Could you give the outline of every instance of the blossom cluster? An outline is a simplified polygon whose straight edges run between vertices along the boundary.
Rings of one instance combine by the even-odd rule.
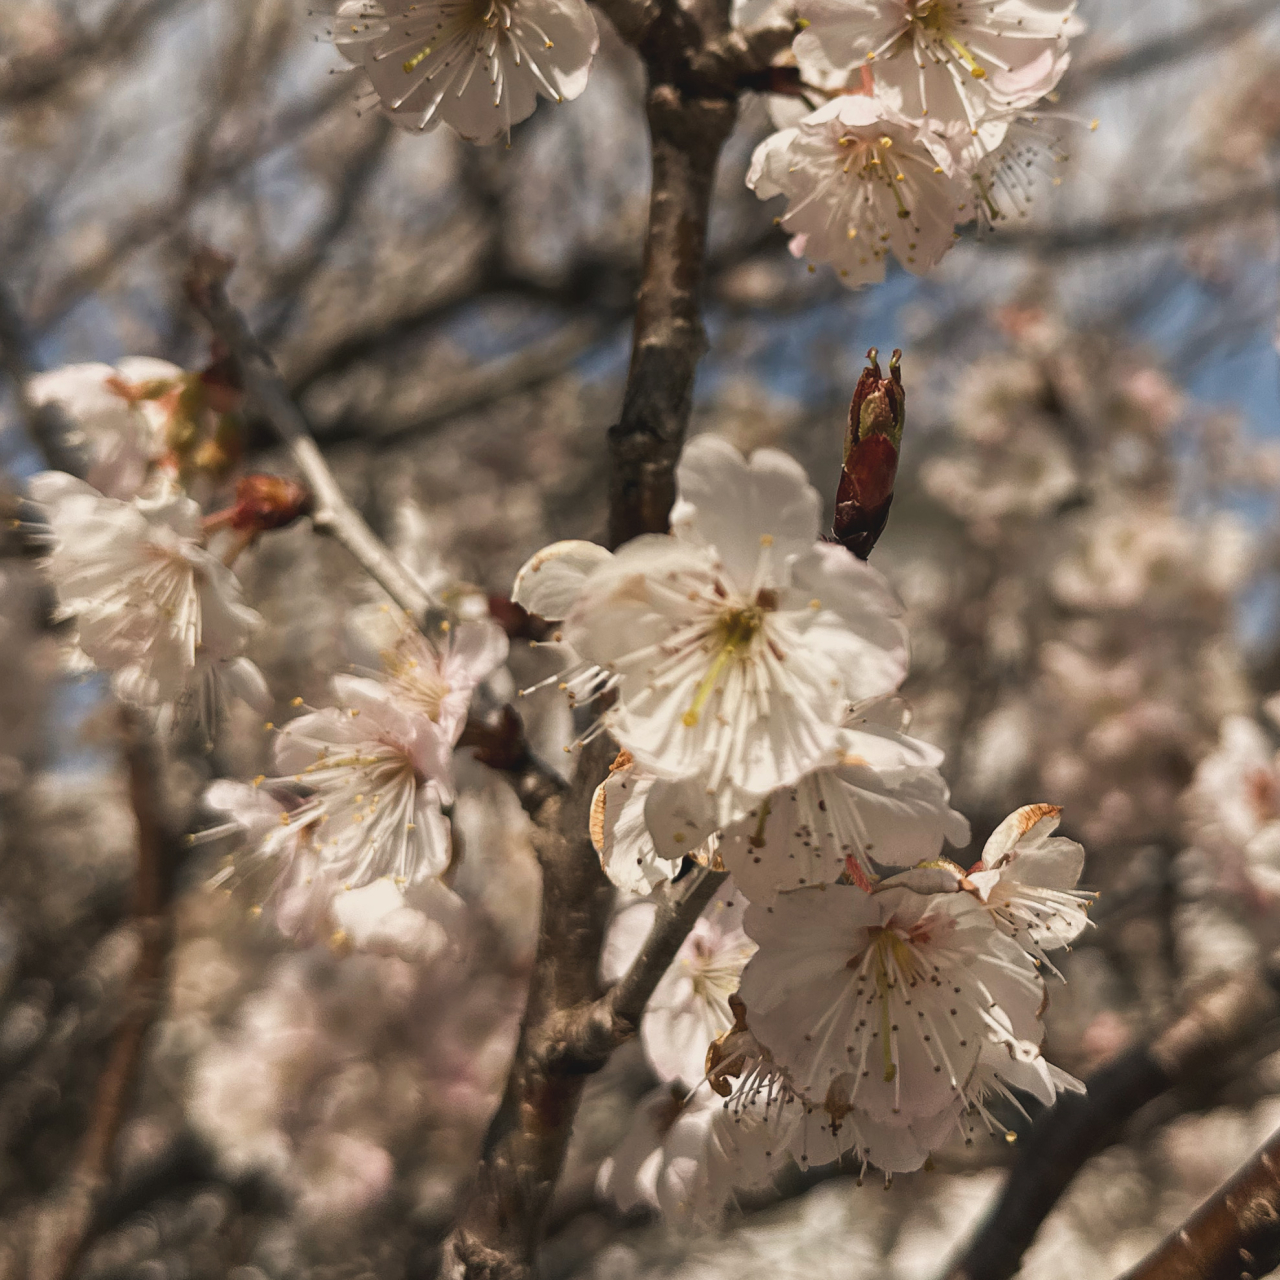
[[[701,436],[685,447],[669,534],[639,537],[613,553],[581,541],[553,544],[529,559],[512,594],[528,611],[557,624],[556,640],[567,652],[572,690],[607,690],[611,699],[591,732],[609,732],[622,748],[592,807],[591,832],[604,869],[619,889],[642,896],[683,874],[686,858],[730,875],[653,998],[641,1028],[651,1063],[665,1082],[604,1174],[605,1185],[624,1206],[644,1198],[672,1213],[713,1211],[732,1189],[762,1181],[786,1158],[825,1163],[851,1151],[888,1173],[918,1168],[951,1132],[989,1114],[988,1101],[1022,1089],[1046,1101],[1076,1084],[1040,1056],[1048,952],[1070,942],[1085,925],[1081,846],[1054,835],[1059,809],[1030,805],[1008,817],[967,871],[942,852],[969,843],[969,824],[951,808],[938,750],[906,733],[904,707],[895,694],[908,666],[898,601],[879,573],[838,545],[819,540],[821,501],[797,464],[781,452],[760,449],[748,460],[718,437]],[[638,949],[636,904],[622,912],[606,957],[606,977]]]
[[[69,635],[66,658],[71,669],[109,672],[115,697],[152,716],[157,729],[180,742],[198,734],[198,746],[209,747],[235,699],[264,715],[274,702],[266,680],[245,653],[262,620],[246,603],[232,564],[257,535],[295,519],[307,501],[300,486],[277,476],[240,476],[232,505],[204,515],[196,494],[218,499],[233,455],[235,391],[221,380],[218,366],[195,374],[161,361],[137,358],[110,365],[73,365],[33,379],[29,392],[36,404],[57,406],[74,429],[87,457],[86,480],[53,470],[33,476],[28,489],[47,521],[48,553],[43,562]],[[425,887],[428,901],[452,858],[453,749],[462,732],[474,689],[504,664],[507,654],[506,632],[486,617],[445,619],[431,636],[378,610],[364,629],[378,669],[334,679],[335,706],[303,712],[276,733],[272,774],[249,782],[220,778],[207,789],[205,805],[227,819],[205,837],[235,834],[242,851],[214,881],[240,880],[283,931],[297,937],[382,936],[412,952],[431,915],[405,911],[403,891]]]
[[[788,93],[768,96],[776,131],[758,145],[746,181],[761,199],[788,198],[780,221],[794,254],[831,264],[850,288],[882,279],[889,254],[917,275],[937,264],[957,237],[956,228],[977,218],[990,222],[1024,211],[1034,173],[1056,150],[1032,111],[1053,90],[1068,66],[1068,40],[1081,29],[1073,0],[779,0],[767,6],[735,6],[737,24],[757,30],[769,26],[799,33],[778,60],[798,77]],[[364,70],[385,113],[405,128],[425,129],[444,121],[465,137],[484,144],[509,135],[513,124],[532,114],[539,94],[559,102],[581,94],[599,41],[595,19],[583,0],[341,0],[327,29],[338,50]]]
[[[57,593],[60,618],[73,624],[72,665],[110,672],[116,694],[132,704],[155,710],[169,727],[197,729],[208,738],[228,697],[237,697],[264,711],[270,699],[262,673],[243,655],[260,617],[243,603],[240,585],[226,564],[208,549],[200,506],[191,495],[225,471],[229,458],[230,391],[212,377],[187,372],[165,361],[139,357],[124,360],[116,367],[98,364],[72,365],[32,379],[28,394],[37,405],[54,407],[68,418],[87,457],[86,480],[55,471],[40,473],[29,482],[30,495],[43,509],[53,538],[46,564]]]
[[[917,275],[938,263],[956,237],[956,227],[975,220],[996,221],[1024,208],[1031,174],[1052,150],[1031,111],[1057,84],[1069,64],[1068,41],[1081,29],[1072,0],[799,0],[796,11],[803,27],[791,48],[803,89],[798,100],[771,104],[779,131],[759,144],[746,181],[760,198],[788,197],[780,224],[791,236],[791,252],[830,263],[850,288],[883,279],[888,254]]]

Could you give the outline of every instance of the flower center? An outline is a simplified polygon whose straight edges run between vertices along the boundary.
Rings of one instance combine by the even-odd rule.
[[[714,656],[695,693],[693,702],[682,718],[683,725],[694,728],[699,722],[702,711],[726,666],[737,657],[744,656],[763,625],[765,613],[776,606],[776,599],[772,593],[761,590],[754,605],[733,607],[722,612],[713,625],[710,635]]]
[[[448,41],[465,32],[510,25],[509,17],[502,6],[491,0],[462,0],[449,18],[438,24],[433,38],[403,63],[402,70],[407,75],[413,72],[433,51]]]
[[[891,1014],[888,996],[891,989],[904,984],[914,985],[917,975],[916,959],[906,941],[892,927],[872,926],[867,931],[870,942],[871,960],[879,999],[880,1013],[880,1037],[883,1060],[883,1078],[885,1083],[892,1083],[897,1073],[893,1032],[897,1029],[891,1025]],[[861,967],[861,956],[849,961],[849,967]]]
[[[439,671],[423,666],[416,657],[397,649],[383,652],[382,656],[385,669],[409,702],[424,713],[434,723],[439,723],[444,701],[452,691],[452,687]]]
[[[964,44],[951,31],[951,14],[946,0],[933,0],[917,9],[911,20],[920,28],[951,49],[975,79],[984,79],[987,74]]]

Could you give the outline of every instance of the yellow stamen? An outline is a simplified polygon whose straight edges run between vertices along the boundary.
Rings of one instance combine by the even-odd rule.
[[[433,51],[430,45],[426,46],[411,58],[407,60],[403,63],[403,70],[405,74],[409,74]]]

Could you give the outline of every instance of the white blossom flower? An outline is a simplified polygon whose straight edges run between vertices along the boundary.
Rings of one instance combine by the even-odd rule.
[[[1246,716],[1227,716],[1221,724],[1219,745],[1200,762],[1183,801],[1199,846],[1219,864],[1218,871],[1237,888],[1248,882],[1266,895],[1280,895],[1280,756],[1260,725]]]
[[[998,928],[1020,943],[1034,957],[1048,964],[1045,951],[1067,946],[1088,926],[1087,905],[1093,895],[1075,888],[1084,865],[1085,852],[1077,842],[1052,835],[1060,820],[1061,808],[1053,805],[1037,804],[1022,807],[999,824],[984,848],[981,861],[968,871],[966,879],[991,913]]]
[[[539,94],[557,102],[574,99],[582,93],[599,40],[595,19],[584,0],[412,0],[346,0],[338,9],[331,35],[341,52],[367,72],[385,113],[400,127],[423,129],[443,120],[464,137],[483,144],[509,135],[511,126],[532,114]]]
[[[1016,1035],[1014,1026],[1034,1026],[1043,1002],[1043,985],[1028,954],[996,928],[990,914],[966,892],[915,892],[909,871],[906,882],[867,893],[853,885],[818,886],[780,895],[771,907],[752,905],[746,915],[746,930],[761,946],[744,971],[739,993],[750,1013],[752,1028],[807,1101],[825,1100],[838,1077],[847,1083],[846,1101],[875,1120],[897,1125],[966,1104],[970,1079],[985,1044],[1014,1045],[1019,1053],[1036,1054],[1036,1045]]]
[[[708,1140],[711,1127],[720,1109],[718,1098],[705,1088],[685,1096],[679,1086],[662,1085],[637,1102],[632,1125],[614,1153],[601,1164],[596,1186],[602,1197],[612,1200],[624,1214],[642,1206],[661,1210],[669,1220],[682,1221],[704,1205],[709,1175],[708,1167],[713,1150]]]
[[[777,451],[759,450],[749,462],[723,440],[703,436],[687,446],[678,471],[679,499],[672,513],[673,535],[638,537],[587,575],[564,622],[563,637],[577,656],[609,673],[617,698],[601,721],[644,770],[665,778],[700,777],[711,791],[727,784],[759,795],[794,781],[812,768],[839,759],[842,710],[847,703],[891,691],[905,674],[906,650],[897,601],[879,574],[838,546],[817,543],[821,502],[795,462]]]
[[[245,847],[240,857],[233,856],[209,882],[212,889],[238,880],[252,897],[251,909],[268,914],[283,934],[305,941],[317,941],[330,931],[330,904],[337,885],[320,867],[315,845],[316,825],[324,813],[318,805],[303,800],[283,788],[219,778],[206,789],[203,798],[205,805],[226,815],[228,823],[199,833],[200,842],[238,831]]]
[[[1067,38],[1082,29],[1074,18],[1075,0],[801,0],[800,13],[810,24],[794,41],[796,57],[807,76],[823,77],[865,61],[872,65],[879,90],[908,116],[964,121],[974,127],[990,112],[1031,105],[1053,89],[1068,65]]]
[[[64,617],[75,619],[78,645],[94,664],[113,673],[114,687],[122,697],[144,706],[165,708],[173,718],[191,718],[208,731],[214,724],[222,700],[229,692],[261,708],[269,697],[258,668],[242,656],[251,632],[261,623],[258,615],[242,603],[239,584],[231,572],[202,546],[200,513],[196,504],[166,484],[129,503],[105,497],[88,485],[60,472],[45,472],[31,478],[31,496],[45,507],[55,539],[47,564]]]
[[[920,275],[941,260],[954,241],[956,222],[969,220],[965,209],[971,199],[969,179],[957,163],[949,139],[934,121],[909,119],[878,98],[856,94],[837,96],[792,128],[767,137],[755,150],[746,182],[762,200],[785,194],[789,201],[780,225],[792,235],[791,252],[831,263],[850,288],[882,280],[889,251],[908,270]]]
[[[703,1082],[708,1051],[713,1042],[731,1028],[734,1021],[730,1006],[743,968],[756,946],[742,931],[742,916],[747,902],[730,879],[722,885],[693,926],[647,1004],[641,1024],[641,1041],[654,1072],[665,1081],[682,1081],[686,1091]],[[638,956],[651,931],[655,915],[654,901],[641,899],[622,904],[611,921],[601,959],[601,978],[606,984],[619,980]]]
[[[560,622],[568,615],[592,571],[612,561],[612,553],[598,544],[582,540],[564,540],[549,545],[532,556],[518,572],[512,591],[512,600],[528,612],[546,621]],[[565,642],[561,631],[542,647],[559,649],[565,659],[564,669],[537,685],[521,691],[522,696],[555,682],[566,693],[571,704],[586,703],[614,686],[616,681],[597,665],[581,660]]]
[[[743,931],[742,920],[747,901],[730,880],[718,891],[694,925],[647,1004],[641,1026],[641,1035],[646,1054],[660,1080],[678,1080],[691,1089],[705,1077],[707,1052],[713,1041],[731,1028],[734,1021],[728,998],[736,992],[743,969],[757,946]]]
[[[487,618],[463,621],[449,628],[434,644],[415,627],[403,626],[393,645],[382,653],[389,689],[410,709],[431,720],[451,743],[456,743],[464,727],[474,690],[507,660],[509,643],[506,632]]]
[[[933,455],[921,467],[921,480],[928,494],[964,521],[983,526],[1010,518],[1041,518],[1079,490],[1079,479],[1070,454],[1058,433],[1033,421],[1025,421],[1005,438],[987,443],[964,442],[958,449]]]
[[[1156,505],[1131,499],[1110,502],[1091,513],[1072,551],[1060,557],[1049,579],[1055,597],[1069,606],[1091,611],[1132,608],[1140,601],[1146,609],[1186,608],[1188,593],[1210,600],[1227,596],[1245,581],[1253,555],[1254,538],[1231,513],[1219,513],[1198,527]]]
[[[100,363],[70,365],[34,376],[27,384],[27,394],[36,406],[57,405],[84,439],[89,457],[88,484],[107,497],[128,500],[140,491],[152,468],[165,452],[164,427],[167,415],[159,402],[181,387],[187,374],[175,364],[148,357],[127,357],[114,367]]]
[[[645,821],[656,858],[668,858],[695,847],[721,826],[717,854],[750,900],[768,903],[781,890],[850,877],[868,888],[877,875],[873,862],[901,868],[937,856],[945,839],[960,848],[969,843],[969,823],[949,805],[949,791],[938,770],[942,752],[891,727],[895,710],[901,724],[901,711],[888,703],[864,706],[847,717],[843,756],[837,764],[817,770],[762,799],[730,793],[718,807],[697,782],[655,783],[648,790]]]
[[[310,789],[312,801],[323,811],[315,841],[322,870],[346,886],[357,889],[386,875],[398,884],[416,884],[445,871],[451,856],[450,826],[441,806],[452,799],[451,740],[426,716],[407,710],[391,688],[367,678],[338,676],[334,687],[341,705],[309,713],[289,723],[278,733],[274,759],[281,778]]]
[[[708,1055],[708,1083],[727,1100],[708,1137],[727,1158],[723,1163],[729,1170],[744,1170],[738,1185],[757,1185],[792,1158],[802,1168],[830,1163],[851,1153],[888,1174],[917,1170],[955,1126],[954,1110],[893,1125],[879,1121],[850,1102],[852,1078],[847,1072],[833,1079],[824,1098],[808,1100],[794,1088],[787,1072],[776,1063],[770,1050],[758,1041],[748,1025],[746,1006],[736,997],[733,1002],[736,1020],[732,1029],[718,1040]]]
[[[1041,176],[1052,173],[1054,165],[1066,163],[1070,157],[1061,147],[1057,138],[1040,116],[1018,110],[987,118],[975,129],[970,147],[962,158],[962,165],[971,172],[974,191],[974,213],[981,226],[989,228],[1013,218],[1028,217],[1036,183]]]
[[[597,788],[593,796],[589,822],[592,841],[607,877],[622,891],[647,895],[659,884],[672,880],[680,869],[683,853],[671,859],[658,856],[645,822],[645,803],[655,778],[637,771],[629,753],[621,752],[611,766],[610,774]]]

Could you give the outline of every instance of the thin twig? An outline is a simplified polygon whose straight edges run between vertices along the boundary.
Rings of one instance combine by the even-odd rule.
[[[674,959],[692,927],[728,874],[699,867],[656,897],[657,915],[640,953],[625,974],[606,994],[587,1006],[565,1011],[545,1027],[539,1051],[546,1066],[582,1071],[598,1070],[617,1047],[636,1035],[649,998]]]
[[[1268,1275],[1280,1264],[1280,1130],[1231,1179],[1208,1199],[1182,1226],[1124,1276],[1121,1280],[1247,1280]]]
[[[428,595],[383,544],[344,495],[313,438],[303,414],[289,394],[269,354],[256,339],[241,313],[230,303],[223,285],[232,264],[210,250],[197,253],[186,283],[189,298],[227,348],[239,368],[248,402],[270,425],[288,449],[311,490],[314,502],[311,518],[316,531],[333,536],[417,624],[422,625],[432,604]]]
[[[985,250],[1010,250],[1042,252],[1048,254],[1106,249],[1145,239],[1177,238],[1223,225],[1236,223],[1272,210],[1280,203],[1280,186],[1273,180],[1237,189],[1227,196],[1062,225],[1000,227],[980,242]]]
[[[1151,1045],[1135,1047],[1088,1078],[1086,1095],[1064,1095],[1036,1121],[1006,1182],[1002,1195],[961,1255],[944,1272],[948,1280],[1005,1280],[1014,1275],[1041,1224],[1087,1159],[1118,1141],[1136,1111],[1167,1091],[1222,1062],[1252,1040],[1266,1023],[1280,1015],[1280,977],[1273,965],[1244,970],[1206,992]]]
[[[183,840],[170,824],[161,799],[162,763],[156,745],[140,713],[122,707],[120,714],[131,801],[137,827],[138,859],[131,923],[138,935],[139,953],[126,991],[124,1016],[118,1025],[97,1083],[86,1129],[70,1171],[59,1193],[41,1214],[35,1226],[28,1273],[31,1280],[63,1280],[71,1274],[88,1241],[97,1207],[110,1184],[111,1153],[135,1088],[145,1040],[162,1004],[165,972],[172,943],[173,923],[170,910],[175,874],[185,851]]]

